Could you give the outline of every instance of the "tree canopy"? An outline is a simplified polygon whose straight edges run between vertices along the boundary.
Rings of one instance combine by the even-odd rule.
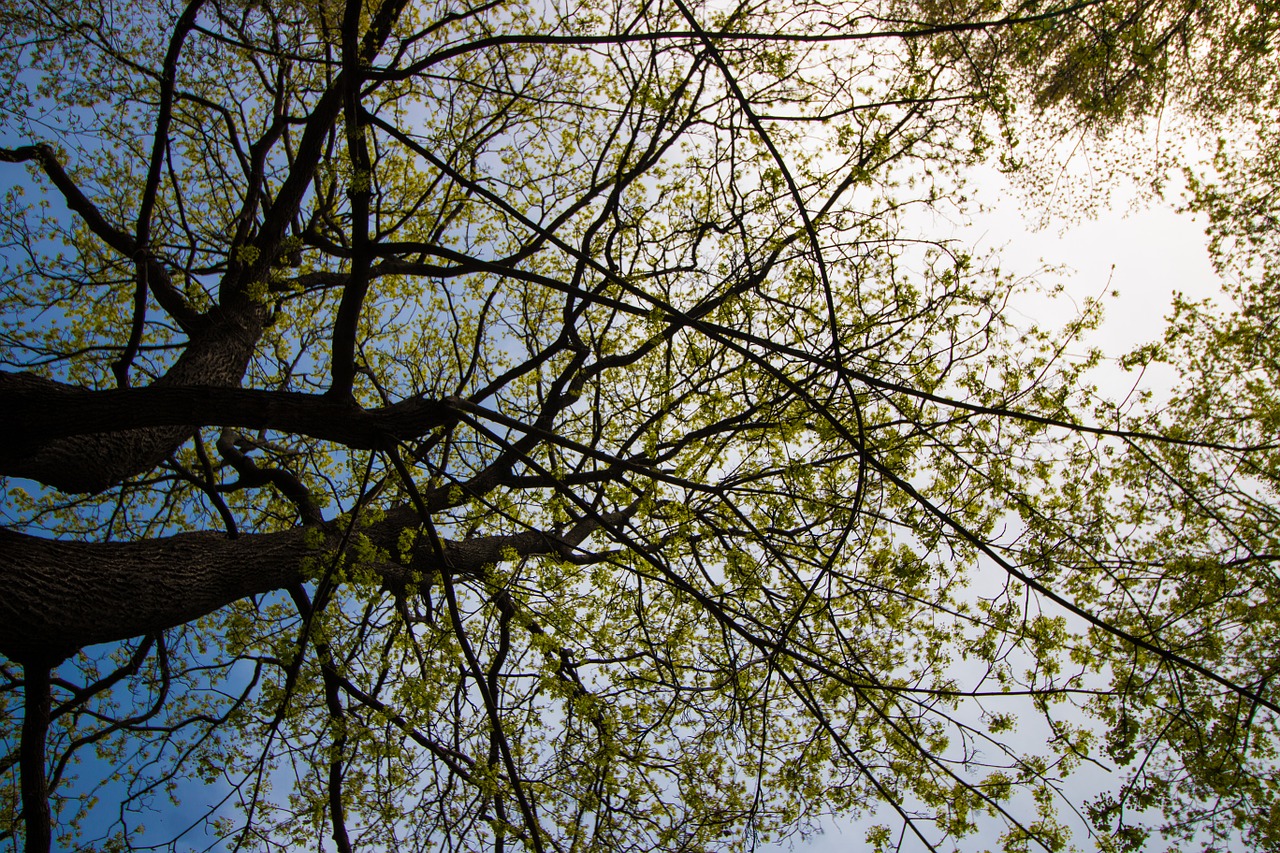
[[[1277,784],[1277,420],[1273,11],[1263,4],[1107,2],[547,3],[242,0],[25,2],[0,9],[4,250],[0,470],[7,490],[0,540],[0,841],[14,849],[659,850],[748,850],[815,831],[829,815],[861,819],[871,849],[1280,848]],[[1228,303],[1176,302],[1165,338],[1126,357],[1132,369],[1164,361],[1182,377],[1172,396],[1109,399],[1092,376],[1104,354],[1086,348],[1097,304],[1039,327],[1007,309],[1036,284],[938,233],[940,219],[968,216],[968,170],[983,163],[1043,176],[1026,139],[1076,139],[1122,155],[1132,135],[1176,118],[1195,145],[1225,135],[1212,164],[1188,160],[1185,205],[1207,213]]]

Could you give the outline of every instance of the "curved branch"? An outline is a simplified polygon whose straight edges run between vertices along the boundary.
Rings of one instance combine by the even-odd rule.
[[[130,336],[124,351],[111,366],[119,387],[129,387],[128,372],[142,342],[147,310],[147,296],[152,267],[158,265],[151,256],[150,247],[152,215],[159,192],[162,165],[167,151],[178,59],[187,36],[194,25],[196,17],[204,0],[191,0],[175,27],[165,59],[160,84],[160,102],[147,178],[137,219],[134,256],[136,269],[134,307]],[[167,280],[161,286],[168,286]]]
[[[62,195],[69,208],[80,217],[92,233],[117,252],[130,259],[136,259],[140,248],[136,239],[108,221],[98,208],[88,199],[62,167],[51,147],[43,142],[11,149],[0,148],[0,162],[20,162],[35,161]],[[173,284],[164,266],[155,257],[147,257],[143,262],[150,291],[160,305],[187,334],[194,334],[208,324],[208,319],[195,311]]]
[[[219,453],[241,475],[236,487],[253,487],[272,483],[295,507],[303,524],[318,524],[322,522],[321,510],[302,481],[290,471],[275,467],[261,468],[236,446],[236,433],[229,428],[224,428],[216,443]]]

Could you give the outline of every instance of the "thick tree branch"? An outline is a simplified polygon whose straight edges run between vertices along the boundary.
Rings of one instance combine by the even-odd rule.
[[[230,426],[248,429],[269,429],[334,441],[354,449],[374,449],[405,439],[416,438],[454,419],[451,407],[443,401],[416,398],[375,410],[363,410],[352,402],[299,393],[210,386],[178,387],[157,384],[146,388],[88,391],[24,373],[0,373],[0,474],[32,478],[61,489],[66,481],[50,474],[63,473],[74,479],[74,472],[43,465],[43,452],[60,439],[100,437],[105,445],[127,430],[180,427],[179,442],[198,426]],[[95,463],[87,447],[80,465],[92,467]]]
[[[91,543],[48,539],[0,529],[0,628],[0,654],[24,663],[54,664],[85,646],[150,634],[190,622],[242,598],[285,589],[308,578],[308,563],[318,556],[341,547],[344,525],[335,521],[317,546],[313,528],[295,528],[284,532],[243,535],[231,539],[221,533],[199,532],[143,541]],[[571,558],[584,540],[602,524],[586,518],[562,534],[537,530],[443,542],[449,570],[460,577],[481,577],[494,565],[515,556],[552,554]],[[416,579],[441,570],[441,565],[425,547],[414,553],[409,566],[398,563],[402,531],[420,527],[418,512],[404,507],[387,512],[380,521],[358,528],[358,533],[390,557],[371,566],[389,587],[403,589]],[[625,513],[601,516],[612,524],[618,522]]]
[[[0,389],[25,392],[4,404],[18,407],[9,410],[17,419],[0,426],[0,473],[27,477],[68,493],[96,493],[124,480],[150,471],[165,460],[190,437],[194,424],[150,426],[138,429],[117,429],[102,421],[95,425],[76,418],[75,400],[62,392],[89,393],[26,373],[0,373]],[[265,313],[260,306],[248,305],[238,312],[214,311],[216,320],[189,341],[172,367],[146,390],[207,386],[225,388],[238,386],[262,329]],[[40,426],[39,421],[23,422],[27,415],[40,412],[46,421],[59,420],[76,421],[74,429]]]

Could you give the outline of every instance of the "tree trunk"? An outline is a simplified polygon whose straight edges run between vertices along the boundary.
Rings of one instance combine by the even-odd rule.
[[[51,678],[49,670],[44,664],[27,664],[23,665],[24,695],[24,714],[19,748],[20,782],[25,842],[24,853],[49,853],[52,842],[52,818],[48,798],[48,780],[46,774],[45,746],[51,715]]]
[[[171,455],[191,436],[196,424],[88,434],[49,440],[29,435],[4,455],[4,475],[29,478],[66,493],[98,493],[128,478],[149,472]],[[152,384],[157,387],[214,386],[233,387],[240,383],[264,326],[265,310],[253,304],[234,312],[214,312],[209,326],[193,337],[172,367]],[[6,374],[5,387],[43,390],[55,395],[73,388],[30,374]]]

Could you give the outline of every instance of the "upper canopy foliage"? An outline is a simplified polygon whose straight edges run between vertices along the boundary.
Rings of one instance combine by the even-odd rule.
[[[815,828],[826,814],[865,816],[874,848],[1135,849],[1151,842],[1280,849],[1276,785],[1275,376],[1268,192],[1242,207],[1233,182],[1270,180],[1268,137],[1193,182],[1192,205],[1215,212],[1223,246],[1268,246],[1238,286],[1239,314],[1180,304],[1166,341],[1132,357],[1178,364],[1186,381],[1173,399],[1116,405],[1089,383],[1100,354],[1065,357],[1098,319],[1095,305],[1044,330],[1005,310],[1028,285],[930,231],[942,217],[965,217],[965,169],[995,159],[1012,168],[1029,109],[1043,126],[1113,132],[1170,104],[1206,125],[1273,108],[1270,9],[1232,4],[819,2],[710,4],[211,2],[13,2],[0,11],[1,109],[6,176],[1,470],[9,491],[0,549],[4,761],[0,837],[33,851],[166,845],[250,849],[739,850]],[[142,831],[151,809],[174,815],[165,830]],[[1084,797],[1071,772],[1106,780]]]

